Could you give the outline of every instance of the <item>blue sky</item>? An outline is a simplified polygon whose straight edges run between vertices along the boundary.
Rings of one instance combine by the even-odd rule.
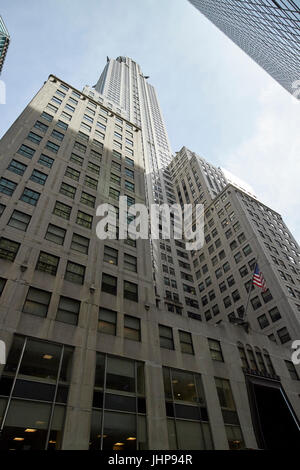
[[[130,56],[140,64],[144,73],[150,76],[149,82],[156,87],[166,123],[173,151],[177,151],[184,145],[218,166],[224,167],[249,183],[264,202],[282,214],[293,234],[299,241],[300,235],[299,186],[300,162],[300,122],[299,103],[191,5],[188,0],[77,0],[12,0],[2,5],[0,13],[3,17],[11,35],[11,42],[1,78],[7,84],[7,105],[0,105],[0,136],[3,135],[50,74],[54,74],[80,89],[86,84],[95,84],[106,62],[106,57]]]

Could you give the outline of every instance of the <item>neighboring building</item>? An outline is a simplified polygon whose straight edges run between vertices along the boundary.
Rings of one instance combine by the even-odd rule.
[[[175,251],[178,286],[194,306],[177,310],[158,303],[153,284],[150,240],[98,240],[96,233],[98,205],[107,201],[117,207],[119,195],[127,195],[129,204],[136,202],[149,204],[149,187],[144,191],[148,153],[143,147],[145,136],[140,126],[118,113],[98,96],[88,96],[94,91],[81,92],[55,76],[51,76],[0,141],[0,339],[6,342],[8,355],[5,367],[0,365],[0,449],[104,449],[108,450],[165,449],[293,448],[298,444],[299,396],[300,391],[299,370],[291,361],[291,348],[273,342],[261,331],[248,330],[226,321],[227,312],[220,314],[224,320],[217,325],[205,320],[202,307],[198,307],[199,294],[187,293],[185,285],[196,286],[184,273],[195,276],[190,252],[183,255]],[[227,184],[220,171],[211,170],[219,181],[218,188],[203,185],[207,209],[234,186]],[[178,159],[165,170],[172,189],[172,175],[177,188],[175,165],[181,166]],[[167,301],[166,284],[162,284],[161,290]],[[177,239],[176,250],[185,251]],[[226,231],[237,222],[233,219],[226,227]],[[237,188],[236,205],[242,193]],[[162,240],[165,247],[172,244]],[[186,183],[186,194],[191,190]]]
[[[171,163],[170,168],[179,203],[205,204],[204,248],[192,254],[192,273],[191,282],[185,282],[185,291],[192,289],[197,298],[203,319],[209,322],[232,321],[235,317],[244,318],[254,266],[257,261],[266,281],[268,289],[265,293],[253,286],[246,314],[252,331],[264,332],[271,340],[283,345],[300,337],[300,273],[299,264],[300,252],[298,244],[283,221],[281,216],[254,197],[230,183],[225,186],[223,172],[183,146]]]
[[[291,94],[297,89],[292,85],[295,81],[300,79],[300,63],[299,59],[300,51],[300,0],[258,0],[251,2],[244,0],[189,0],[192,4],[242,49]]]
[[[0,17],[0,75],[1,73],[9,44],[10,40],[10,37],[7,29],[1,16]]]

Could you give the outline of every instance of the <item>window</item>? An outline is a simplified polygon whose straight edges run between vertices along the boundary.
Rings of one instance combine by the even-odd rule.
[[[81,211],[78,211],[77,214],[76,223],[88,229],[90,229],[92,228],[93,216],[92,216]]]
[[[58,123],[57,121],[56,126],[62,128],[60,129],[67,130],[68,128],[68,124],[67,124],[64,122],[60,120],[58,120]]]
[[[113,335],[116,335],[117,313],[117,312],[107,309],[101,307],[99,308],[98,321],[98,331],[102,333]]]
[[[285,363],[287,367],[289,373],[292,380],[299,380],[299,377],[296,369],[294,364],[291,361],[285,360]]]
[[[21,194],[20,200],[21,200],[27,203],[35,206],[37,203],[40,195],[41,194],[28,188],[25,188],[22,195]]]
[[[53,118],[53,116],[49,114],[44,111],[44,113],[43,111],[40,117],[50,122],[52,122]]]
[[[80,201],[81,203],[94,208],[95,206],[96,197],[89,194],[85,192],[82,192]]]
[[[73,234],[72,240],[70,248],[75,251],[82,252],[80,253],[88,254],[89,244],[89,239],[78,234],[74,233]]]
[[[192,354],[193,356],[194,352],[192,338],[192,337],[191,333],[179,330],[179,337],[181,349],[182,354],[183,353]]]
[[[141,327],[140,320],[139,318],[128,315],[124,315],[124,338],[130,339],[136,341],[141,341]]]
[[[72,207],[58,201],[56,201],[53,213],[54,214],[67,220],[69,221],[72,208]]]
[[[232,292],[232,297],[234,301],[235,302],[236,302],[241,298],[238,290],[236,290]],[[228,282],[229,284],[229,281]]]
[[[252,250],[249,244],[245,246],[242,250],[245,256],[248,256],[252,251]]]
[[[19,243],[7,239],[2,237],[0,240],[0,258],[4,259],[8,261],[14,261],[19,249],[20,245]]]
[[[120,195],[120,191],[117,190],[111,187],[109,189],[109,197],[114,198],[112,199],[118,200]]]
[[[134,193],[135,189],[135,185],[132,183],[126,180],[125,181],[125,189],[131,191],[133,191]]]
[[[84,184],[84,185],[89,187],[95,190],[97,190],[98,182],[97,180],[86,175],[85,177]]]
[[[121,171],[121,165],[118,163],[114,161],[112,161],[111,164],[111,168],[118,171]]]
[[[208,338],[208,342],[211,355],[212,359],[215,361],[225,362],[223,356],[220,342],[216,340]]]
[[[66,230],[62,228],[52,224],[49,224],[44,238],[50,241],[59,245],[63,245],[66,233]]]
[[[80,172],[68,166],[66,170],[65,175],[66,176],[79,182]]]
[[[31,173],[30,180],[31,180],[39,184],[44,185],[47,179],[48,175],[37,170],[33,170],[32,175]]]
[[[131,170],[127,168],[125,168],[125,174],[126,176],[131,178],[134,179],[134,171]]]
[[[128,254],[124,253],[124,268],[133,272],[137,272],[137,258]]]
[[[74,283],[82,285],[84,283],[85,271],[85,266],[69,261],[68,261],[67,265],[64,279]]]
[[[269,326],[270,323],[269,322],[265,314],[260,315],[257,319],[257,320],[259,324],[261,329],[263,329],[268,326]]]
[[[268,288],[266,292],[262,292],[262,294],[261,294],[264,301],[264,303],[268,303],[269,301],[273,299],[272,295],[269,289]]]
[[[54,276],[56,275],[59,261],[59,257],[43,252],[40,252],[36,267],[36,270],[44,272]]]
[[[121,177],[118,175],[114,175],[116,174],[111,173],[110,177],[110,181],[115,184],[120,186],[121,184]]]
[[[75,198],[76,188],[72,186],[68,185],[68,184],[63,182],[61,185],[60,190],[59,192],[64,195],[73,199]]]
[[[163,367],[164,388],[165,392],[167,421],[168,428],[169,446],[170,449],[191,449],[204,450],[213,449],[213,444],[209,427],[206,403],[201,376],[190,372]]]
[[[172,328],[166,326],[160,325],[159,326],[159,333],[160,343],[160,347],[172,350],[174,350],[174,348],[173,333]]]
[[[13,159],[10,163],[7,169],[10,171],[22,176],[26,170],[27,169],[27,165],[24,164],[17,161]]]
[[[241,429],[239,425],[239,421],[230,384],[228,380],[220,378],[215,378],[216,385],[219,401],[221,408],[229,447],[231,450],[244,448],[244,443],[242,434]]]
[[[0,177],[0,192],[5,194],[11,197],[14,191],[17,186],[17,184],[7,179],[2,177],[1,179]]]
[[[113,295],[117,295],[117,277],[116,277],[103,273],[102,276],[102,283],[101,288],[102,292],[106,292]]]
[[[51,168],[53,164],[54,160],[53,158],[46,156],[48,155],[41,154],[39,158],[38,163],[39,163],[44,166]]]
[[[118,250],[115,249],[109,246],[104,245],[104,254],[103,261],[108,263],[112,265],[118,265]]]
[[[57,113],[58,109],[59,108],[50,103],[48,103],[46,107],[48,107],[46,108],[50,110],[54,113]]]
[[[72,116],[64,111],[62,111],[61,116],[62,117],[66,119],[67,121],[71,121],[72,117]],[[64,107],[67,108],[67,105]]]
[[[69,298],[68,297],[60,296],[60,298],[57,312],[56,317],[56,321],[58,321],[69,324],[73,325],[77,325],[78,323],[78,317],[80,309],[80,301]]]
[[[227,307],[231,306],[232,303],[230,297],[228,296],[223,299],[223,300],[225,308],[229,308]]]
[[[252,299],[251,300],[251,305],[252,303],[253,310],[257,310],[262,305],[260,300],[258,296],[257,296]]]
[[[281,343],[283,344],[291,340],[289,333],[286,327],[284,327],[277,331],[277,333]]]
[[[23,231],[26,231],[29,223],[31,219],[31,216],[22,212],[15,210],[14,210],[12,215],[8,223],[8,225]]]
[[[126,156],[125,159],[125,164],[131,167],[134,167],[134,160],[133,160]]]
[[[246,265],[242,266],[239,270],[239,272],[241,277],[245,277],[248,273],[248,269]]]
[[[242,254],[239,252],[237,252],[234,256],[235,262],[238,264],[242,259]]]
[[[87,169],[88,170],[98,175],[100,174],[100,166],[97,165],[92,162],[88,162]]]
[[[45,147],[50,151],[54,153],[58,153],[60,147],[56,144],[50,141],[47,141],[46,145]]]
[[[71,161],[76,164],[80,166],[84,165],[83,164],[83,160],[84,161],[83,157],[81,157],[73,153],[72,153],[70,158],[70,162]]]
[[[30,131],[27,137],[27,139],[38,145],[41,142],[42,138],[42,137],[35,133],[31,132]]]
[[[60,141],[62,141],[64,137],[64,134],[60,132],[55,129],[54,128],[51,134],[52,137]]]
[[[4,204],[0,204],[0,218],[1,216],[2,215],[4,211],[6,206]]]
[[[124,298],[137,302],[138,302],[138,285],[128,281],[124,281]]]
[[[32,287],[30,287],[28,291],[27,296],[22,309],[23,312],[42,317],[46,317],[47,315],[49,305],[51,297],[51,293],[49,292]]]
[[[275,306],[275,307],[270,310],[269,309],[269,314],[271,318],[272,322],[274,322],[278,321],[281,317],[281,315],[279,311],[277,306]]]

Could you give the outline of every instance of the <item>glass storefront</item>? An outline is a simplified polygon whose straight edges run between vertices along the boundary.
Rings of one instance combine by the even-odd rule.
[[[167,419],[168,417],[168,426],[169,448],[172,450],[180,449],[181,450],[208,450],[213,449],[213,445],[205,399],[201,376],[193,373],[164,367],[163,370]]]
[[[61,445],[72,362],[72,348],[63,345],[21,336],[15,336],[0,382],[0,450],[29,450],[60,449]]]
[[[144,384],[144,364],[133,360],[109,356],[97,352],[95,382],[91,428],[90,441],[90,449],[93,450],[143,450],[147,449],[146,406]]]

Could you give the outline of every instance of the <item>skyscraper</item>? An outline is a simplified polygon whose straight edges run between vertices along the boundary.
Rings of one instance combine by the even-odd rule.
[[[7,29],[1,16],[0,17],[0,73],[1,73],[6,55],[8,47],[10,41],[10,37]]]
[[[189,0],[192,4],[242,49],[263,68],[289,92],[294,94],[296,85],[293,88],[293,83],[300,79],[300,63],[299,59],[300,53],[300,0],[258,0],[254,2],[243,0]]]
[[[83,91],[97,99],[103,99],[107,106],[134,123],[141,128],[141,132],[145,163],[146,196],[148,205],[155,204],[174,204],[176,200],[168,167],[172,157],[172,153],[166,128],[155,89],[148,81],[149,77],[144,75],[139,65],[129,57],[119,57],[115,59],[107,58],[107,63],[94,89],[86,86]],[[179,314],[183,311],[197,314],[197,306],[191,298],[190,306],[184,303],[184,296],[180,275],[180,263],[184,262],[178,259],[176,241],[170,240],[151,240],[151,247],[156,298],[157,305],[163,307],[165,303],[165,291],[164,286],[165,282],[169,282],[169,291],[172,295],[167,300],[167,305],[173,302],[173,307]],[[128,145],[125,141],[125,150],[128,150]]]
[[[274,292],[279,283],[272,280],[273,270],[262,265],[272,298],[253,291],[266,307],[255,311],[247,333],[243,322],[232,324],[222,297],[229,296],[240,307],[236,292],[250,279],[251,261],[259,244],[242,207],[257,212],[252,196],[228,182],[221,171],[183,148],[171,162],[164,162],[154,138],[152,146],[147,147],[146,112],[143,105],[133,118],[120,106],[89,87],[80,91],[56,76],[51,75],[0,141],[0,338],[7,346],[7,363],[0,366],[0,449],[94,449],[98,450],[191,449],[289,448],[297,444],[299,436],[299,373],[292,360],[285,333],[276,331],[296,325],[294,318],[286,319],[292,308]],[[184,240],[158,240],[158,248],[148,239],[99,239],[96,229],[100,220],[96,207],[108,202],[118,213],[119,196],[126,196],[129,207],[136,202],[149,206],[149,200],[184,203],[201,201],[205,207],[207,222],[205,252],[187,252]],[[264,313],[276,332],[275,340],[258,327],[256,317]],[[228,294],[218,293],[215,270],[222,268]],[[208,305],[201,306],[203,294],[199,286],[203,279],[208,290]],[[161,117],[150,113],[149,133]],[[232,262],[237,250],[244,252],[237,266]],[[217,264],[213,266],[212,239],[216,245]],[[296,279],[298,270],[281,270]],[[272,310],[278,300],[281,319]],[[292,237],[283,243],[290,254]],[[142,89],[145,78],[140,76],[137,89]],[[149,187],[149,178],[153,178],[158,189]],[[210,308],[216,320],[211,320],[206,313]],[[162,297],[154,289],[153,274]],[[209,291],[216,285],[215,299]],[[238,243],[231,256],[231,243]],[[156,255],[161,262],[159,268],[155,264]],[[202,273],[199,280],[197,261]],[[107,234],[113,229],[108,222]],[[224,219],[217,214],[224,210]]]

